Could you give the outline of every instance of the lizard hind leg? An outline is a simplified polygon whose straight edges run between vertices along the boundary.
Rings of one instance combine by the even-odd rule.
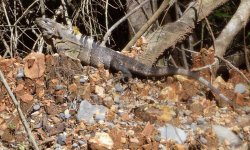
[[[121,76],[120,81],[124,82],[124,83],[128,82],[129,79],[132,78],[132,74],[129,69],[124,66],[123,63],[116,59],[114,59],[113,61],[112,59],[111,66],[110,64],[111,69],[118,71],[121,71],[122,73],[122,78]]]

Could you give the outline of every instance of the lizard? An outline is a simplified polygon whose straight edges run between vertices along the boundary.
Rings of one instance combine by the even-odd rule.
[[[124,76],[130,78],[134,75],[145,77],[158,77],[174,75],[183,75],[197,80],[204,85],[210,89],[213,93],[217,94],[220,98],[228,103],[232,104],[232,101],[223,94],[208,81],[202,77],[196,72],[191,71],[183,68],[171,67],[160,67],[156,66],[152,67],[144,64],[140,62],[135,59],[122,54],[110,48],[101,46],[95,42],[92,37],[82,35],[81,33],[76,34],[72,28],[68,27],[53,20],[48,18],[37,18],[35,21],[39,29],[41,30],[43,37],[48,44],[59,53],[63,53],[67,56],[73,59],[79,60],[85,65],[89,65],[94,67],[98,67],[102,65],[107,69],[111,69],[122,72]]]

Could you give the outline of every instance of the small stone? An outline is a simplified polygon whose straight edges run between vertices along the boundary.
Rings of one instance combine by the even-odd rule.
[[[184,110],[184,114],[187,116],[188,116],[193,112],[189,110],[188,110]]]
[[[241,141],[239,137],[232,132],[232,131],[225,127],[218,125],[212,125],[212,128],[214,132],[217,136],[221,142],[227,141],[231,144],[228,144],[232,146],[237,146],[241,144]]]
[[[64,133],[63,133],[59,135],[57,139],[57,143],[61,145],[64,145],[65,143],[66,138],[66,134]]]
[[[200,142],[204,144],[207,144],[208,141],[203,137],[200,137]]]
[[[115,96],[113,96],[115,104],[120,104],[120,95],[116,94],[113,95]]]
[[[136,133],[132,130],[128,130],[126,134],[129,136],[132,136]]]
[[[186,141],[187,137],[187,134],[181,129],[169,124],[166,124],[168,125],[159,128],[158,130],[160,133],[161,139],[173,140],[180,144],[182,144]]]
[[[71,114],[70,114],[68,109],[67,108],[64,112],[64,116],[66,120],[67,119],[71,117]]]
[[[121,137],[121,143],[123,143],[123,144],[127,142],[125,141],[127,141],[125,137]]]
[[[108,108],[112,108],[111,107],[114,103],[113,99],[111,98],[113,97],[107,96],[109,97],[105,97],[103,100],[104,105],[108,107]]]
[[[246,86],[244,84],[240,83],[236,85],[234,91],[236,93],[240,93],[241,94],[245,93],[246,89]]]
[[[246,126],[244,127],[243,128],[244,133],[245,132],[249,132],[250,130],[250,126]]]
[[[73,143],[72,146],[73,148],[77,148],[78,146],[78,144],[77,143]]]
[[[121,92],[119,93],[123,92],[123,88],[120,83],[119,83],[115,85],[115,91],[117,92]]]
[[[55,88],[55,90],[59,90],[57,91],[64,89],[66,87],[62,85],[56,85]]]
[[[104,88],[99,86],[95,86],[95,93],[102,98],[106,97],[105,96],[105,89]]]
[[[23,78],[24,76],[24,69],[25,68],[22,67],[18,68],[18,69],[17,73],[16,78]]]
[[[106,115],[107,108],[101,105],[93,105],[87,101],[85,100],[81,102],[79,109],[77,113],[77,120],[80,121],[82,120],[90,124],[96,123],[95,122],[96,119],[96,121],[104,120]],[[94,119],[94,115],[95,116],[95,120]]]
[[[110,134],[108,134],[104,132],[97,132],[95,135],[95,137],[90,139],[89,141],[91,149],[113,149],[114,143],[112,139],[109,135]]]
[[[130,142],[133,143],[139,143],[139,140],[136,138],[130,138]]]
[[[80,80],[80,83],[84,83],[88,80],[88,76],[81,75],[80,78],[79,82]]]
[[[80,140],[77,142],[81,145],[83,145],[87,143],[86,141]]]
[[[59,116],[61,119],[66,119],[65,116],[65,114],[64,113],[60,113]]]
[[[35,104],[33,107],[33,110],[36,111],[40,109],[40,105],[39,104]]]
[[[54,120],[52,121],[56,124],[60,122],[60,119],[58,117],[54,116],[53,117],[52,115],[51,120]]]
[[[197,125],[202,125],[206,123],[205,118],[200,116],[200,117],[197,118]]]
[[[31,114],[33,117],[40,115],[38,114],[40,114],[39,111],[36,111]]]

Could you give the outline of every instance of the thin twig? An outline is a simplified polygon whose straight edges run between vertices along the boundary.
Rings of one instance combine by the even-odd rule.
[[[240,70],[227,60],[220,56],[216,55],[216,57],[220,59],[226,63],[233,69],[241,75],[248,83],[249,85],[250,83],[250,81]]]
[[[41,13],[43,18],[45,18],[45,7],[44,0],[40,0]]]
[[[185,69],[189,70],[188,62],[187,61],[186,54],[184,50],[184,47],[185,49],[183,42],[181,45],[181,51],[184,67]],[[178,20],[180,17],[181,16],[184,14],[182,13],[180,8],[177,2],[176,1],[175,5],[176,19]],[[193,45],[190,43],[189,41],[189,45]]]
[[[246,45],[246,41],[245,32],[246,34],[245,28],[246,28],[244,25],[244,34],[243,32],[244,40],[244,53],[246,65],[246,67],[249,73],[250,71],[250,65],[248,55],[249,57],[249,50]]]
[[[114,24],[106,33],[101,44],[101,46],[105,46],[105,44],[107,41],[113,30],[124,21],[131,15],[134,13],[145,4],[151,0],[146,0],[143,2],[132,10],[132,11],[127,14]]]
[[[128,51],[135,43],[145,32],[156,20],[169,4],[170,2],[172,5],[175,0],[164,0],[159,8],[151,17],[143,26],[137,33],[130,41],[125,47],[122,51]]]
[[[16,99],[7,82],[1,70],[0,71],[0,78],[2,82],[7,90],[16,108],[21,119],[21,121],[28,135],[30,142],[32,143],[35,150],[39,150],[39,148],[32,134],[28,124],[23,113],[21,109],[20,104]]]
[[[10,47],[10,54],[12,58],[13,56],[13,52],[12,54],[13,50],[13,45],[12,47],[13,41],[12,43],[13,35],[13,27],[15,26],[11,26],[10,20],[9,20],[7,11],[6,10],[6,6],[4,2],[5,1],[2,1],[2,5],[6,19],[9,26],[11,35],[10,40],[10,44],[9,49]]]
[[[72,24],[70,19],[69,18],[68,12],[67,9],[66,4],[64,0],[61,0],[63,10],[64,14],[67,24],[70,28],[72,28]]]
[[[30,5],[29,6],[22,14],[22,16],[17,19],[13,25],[14,26],[18,25],[16,24],[19,23],[19,22],[29,11],[32,6],[40,0],[36,0]]]

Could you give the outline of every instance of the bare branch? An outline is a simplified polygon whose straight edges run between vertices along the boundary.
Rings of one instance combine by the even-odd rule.
[[[159,16],[165,9],[169,4],[170,0],[164,0],[159,8],[148,21],[137,33],[130,41],[125,47],[122,51],[128,51],[130,48],[131,47],[134,45],[137,40],[138,39],[142,36],[145,31],[152,25]],[[171,4],[174,4],[172,3],[176,0],[171,0]]]
[[[106,33],[101,44],[103,46],[105,46],[105,44],[107,41],[113,30],[124,21],[132,14],[134,13],[145,4],[151,0],[145,0],[144,2],[139,5],[133,10],[127,14],[113,25]]]

